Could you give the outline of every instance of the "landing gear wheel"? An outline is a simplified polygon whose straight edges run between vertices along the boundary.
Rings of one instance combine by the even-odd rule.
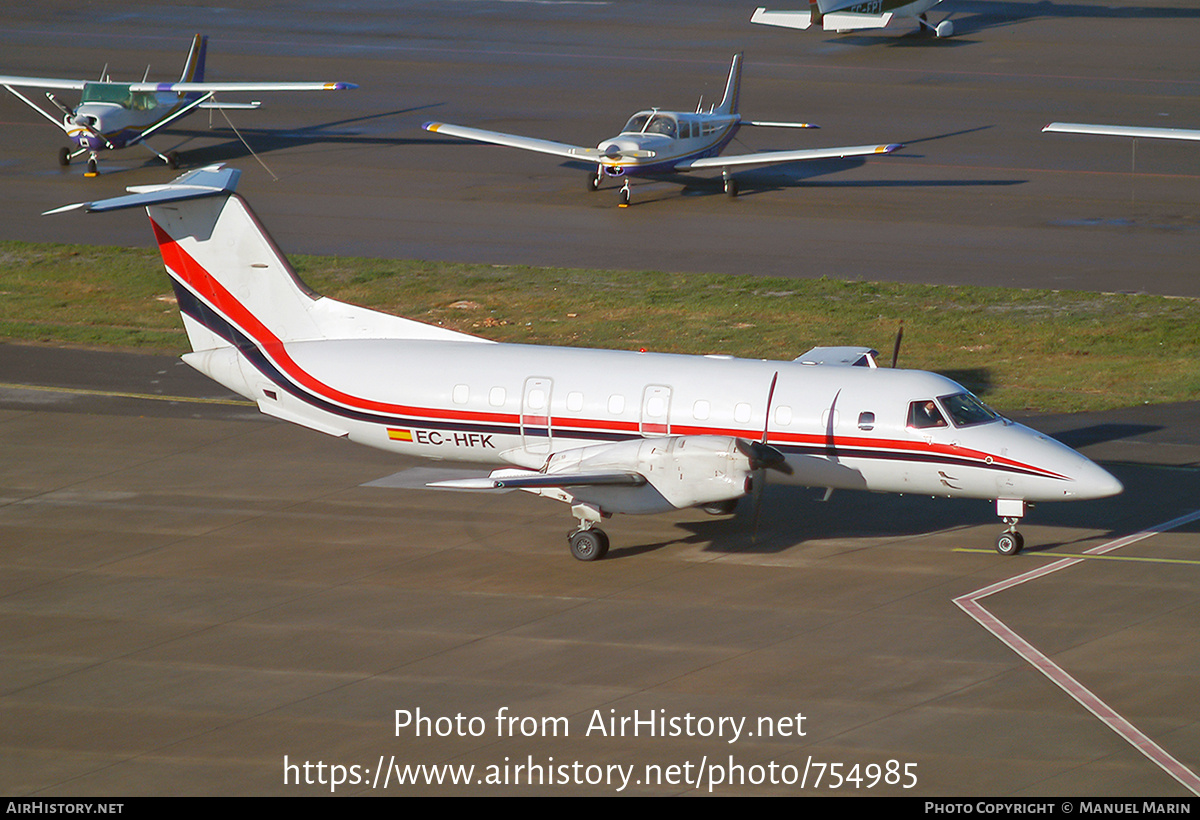
[[[85,176],[91,177],[98,176],[98,169],[97,162],[94,158],[90,158],[87,163],[87,169]]]
[[[737,197],[739,191],[737,179],[729,178],[724,181],[724,191],[727,196],[731,198]]]
[[[705,512],[711,515],[728,515],[735,512],[737,505],[737,499],[729,499],[713,502],[701,505],[701,509]]]
[[[597,175],[597,177],[589,177],[587,185],[588,185],[588,190],[594,192],[598,190],[600,186],[600,179]]]
[[[170,169],[178,169],[179,165],[179,158],[178,153],[174,151],[169,151],[166,155],[167,164]]]
[[[620,202],[619,207],[628,207],[631,200],[631,192],[628,183],[620,190]]]
[[[69,166],[71,159],[69,148],[61,147],[58,156],[59,164],[64,167]]]
[[[590,529],[578,530],[570,534],[569,539],[570,550],[574,558],[581,561],[594,561],[603,558],[609,549],[609,540],[607,536],[602,530],[595,528]]]
[[[997,537],[995,548],[998,553],[1004,555],[1016,555],[1020,553],[1024,545],[1024,540],[1022,535],[1016,531],[1002,533]]]

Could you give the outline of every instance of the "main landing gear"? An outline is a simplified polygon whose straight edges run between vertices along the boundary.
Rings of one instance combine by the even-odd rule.
[[[739,190],[737,181],[726,169],[722,174],[724,193],[730,198],[735,198],[738,194]]]
[[[997,513],[1008,526],[1007,530],[1001,533],[996,539],[995,548],[1000,555],[1018,555],[1024,547],[1024,539],[1022,535],[1016,528],[1019,521],[1024,515],[1027,509],[1027,503],[1020,499],[998,499],[996,503]]]
[[[609,549],[609,539],[606,533],[595,525],[605,516],[598,508],[588,504],[575,504],[572,508],[572,512],[579,521],[579,526],[567,536],[572,557],[582,561],[594,561],[603,558]]]

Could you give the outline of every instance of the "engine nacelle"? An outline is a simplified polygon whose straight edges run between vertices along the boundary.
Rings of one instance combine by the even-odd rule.
[[[632,471],[640,474],[669,507],[682,508],[740,497],[746,493],[751,470],[749,460],[739,447],[737,438],[724,436],[684,436],[656,438],[585,447],[555,454],[547,461],[546,474],[597,473],[608,471]],[[594,496],[603,508],[612,512],[648,512],[646,494],[631,488],[571,488],[571,495],[582,500]],[[665,507],[660,500],[655,506]]]

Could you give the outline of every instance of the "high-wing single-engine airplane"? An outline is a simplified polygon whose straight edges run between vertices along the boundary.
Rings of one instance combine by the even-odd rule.
[[[1024,544],[1016,525],[1030,502],[1101,498],[1121,492],[1122,486],[1111,474],[1060,442],[998,415],[956,382],[935,373],[875,367],[874,351],[864,348],[815,348],[792,362],[500,343],[319,297],[300,281],[243,199],[234,192],[240,172],[215,166],[189,172],[169,184],[132,187],[129,195],[55,209],[102,211],[145,206],[193,348],[183,361],[257,404],[263,413],[316,430],[408,456],[495,464],[489,475],[436,483],[452,490],[522,489],[568,503],[579,524],[568,537],[572,555],[584,561],[603,557],[609,537],[596,525],[614,513],[647,514],[692,507],[727,513],[749,493],[756,518],[766,477],[791,485],[996,500],[997,513],[1009,526],[995,541],[998,552],[1014,555]]]
[[[1045,126],[1041,131],[1050,132],[1129,137],[1129,138],[1151,138],[1200,141],[1200,130],[1156,127],[1147,127],[1112,125],[1101,125],[1077,123],[1054,122]]]
[[[924,29],[944,38],[954,34],[954,25],[948,18],[935,25],[929,22],[927,12],[943,0],[810,0],[808,10],[769,10],[761,6],[755,10],[751,19],[751,23],[804,30],[817,25],[828,31],[843,32],[887,27],[894,19],[913,19]]]
[[[168,125],[199,109],[236,109],[257,108],[261,103],[218,103],[213,96],[220,92],[248,92],[343,90],[356,88],[355,84],[340,82],[204,82],[207,37],[196,34],[179,81],[173,83],[141,82],[127,83],[111,82],[105,75],[98,81],[42,78],[0,75],[0,85],[65,132],[78,149],[72,152],[66,147],[60,149],[59,162],[64,166],[85,153],[89,155],[87,176],[97,175],[97,152],[142,144],[173,169],[178,166],[176,152],[158,153],[145,142],[148,137]],[[46,98],[61,112],[62,121],[16,90],[17,87],[81,91],[81,101],[73,110],[46,90]]]
[[[762,152],[735,156],[719,156],[741,126],[816,128],[813,124],[743,120],[738,112],[742,57],[741,53],[734,55],[722,102],[706,111],[680,112],[649,109],[634,114],[617,136],[604,140],[592,148],[438,122],[427,122],[423,126],[425,130],[450,136],[554,155],[580,161],[596,162],[597,171],[588,181],[589,190],[596,191],[606,176],[627,178],[620,192],[622,206],[628,205],[631,197],[629,176],[649,176],[715,169],[721,170],[725,193],[732,197],[738,194],[738,183],[731,169],[799,161],[889,153],[903,146],[896,144],[866,145],[833,148]]]

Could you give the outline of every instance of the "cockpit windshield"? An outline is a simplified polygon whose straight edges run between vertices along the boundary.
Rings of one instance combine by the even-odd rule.
[[[136,110],[149,110],[157,107],[157,99],[152,92],[132,91],[130,84],[116,83],[96,83],[85,83],[81,97],[81,103],[97,102],[115,104],[127,109]]]
[[[674,116],[657,112],[638,112],[628,122],[621,133],[630,133],[661,134],[673,138],[677,135],[677,124]]]
[[[939,397],[940,402],[950,416],[956,427],[966,427],[998,420],[1000,416],[971,393],[962,393]]]
[[[632,116],[622,130],[622,133],[641,133],[647,122],[652,115],[651,112],[641,112]]]

